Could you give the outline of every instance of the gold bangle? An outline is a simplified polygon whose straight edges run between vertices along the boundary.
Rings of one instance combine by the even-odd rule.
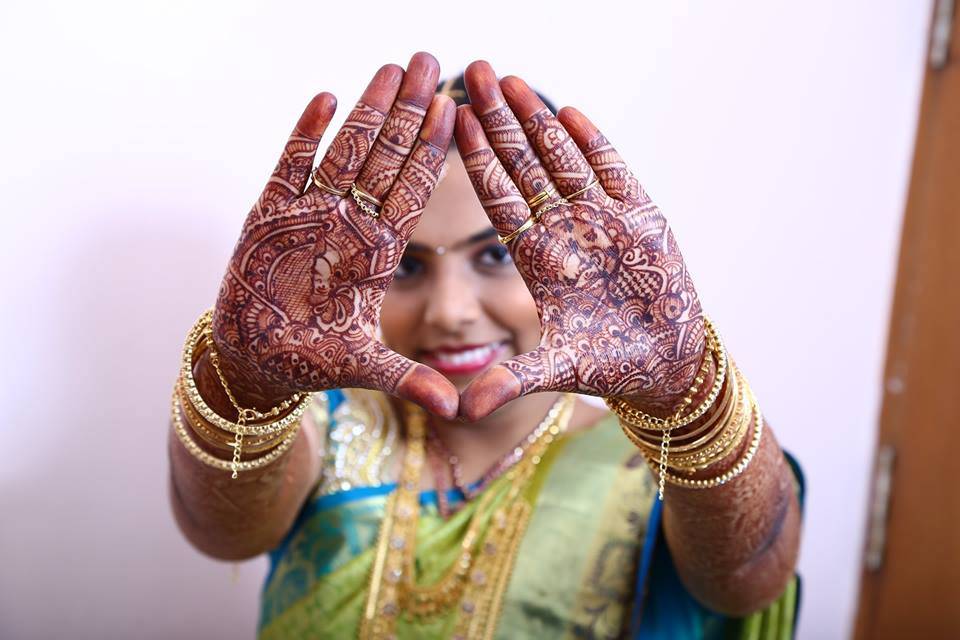
[[[219,415],[208,406],[200,394],[193,376],[194,355],[199,341],[207,324],[212,321],[212,309],[201,316],[188,335],[182,356],[180,380],[187,398],[200,415],[208,422],[225,431],[242,435],[264,435],[277,433],[285,430],[300,419],[311,401],[311,393],[304,394],[300,401],[289,414],[275,421],[259,424],[235,423]]]
[[[692,479],[684,478],[673,475],[668,472],[664,474],[665,480],[670,483],[688,488],[701,489],[718,487],[728,482],[743,473],[754,457],[759,448],[762,435],[764,420],[755,398],[751,398],[752,408],[752,415],[756,422],[754,434],[749,446],[744,454],[734,467],[717,477],[705,479]]]
[[[728,359],[722,340],[708,317],[704,316],[704,322],[708,355],[712,352],[718,365],[713,385],[705,400],[691,412],[684,416],[682,414],[696,393],[698,385],[702,383],[702,376],[697,376],[693,386],[674,415],[664,418],[653,416],[634,408],[621,398],[605,398],[609,408],[631,427],[650,430],[665,431],[688,425],[703,415],[715,402],[721,390],[726,376]]]
[[[176,393],[174,393],[172,399],[172,418],[174,429],[179,440],[184,447],[192,456],[208,466],[225,471],[231,471],[235,474],[239,471],[251,471],[265,466],[276,460],[291,447],[299,431],[298,429],[292,429],[284,438],[279,445],[268,453],[258,458],[239,462],[226,460],[213,456],[201,448],[192,439],[184,426]]]
[[[180,407],[188,427],[205,442],[221,450],[232,451],[234,438],[230,433],[219,429],[212,425],[202,418],[186,397],[178,380],[175,387]],[[283,439],[285,432],[281,432],[276,435],[268,435],[260,437],[246,436],[252,440],[243,439],[242,444],[243,453],[260,453],[268,450],[278,445]]]
[[[722,432],[731,416],[735,411],[740,394],[739,376],[728,374],[728,381],[718,402],[716,413],[702,425],[692,431],[670,438],[674,443],[671,447],[671,451],[683,452],[692,450],[708,442]],[[651,447],[659,447],[660,432],[633,428],[634,432],[641,440]]]
[[[701,449],[682,455],[676,456],[672,447],[669,453],[670,457],[668,466],[674,470],[689,473],[712,466],[725,458],[739,447],[749,430],[752,414],[749,396],[746,392],[737,399],[736,410],[720,437]]]

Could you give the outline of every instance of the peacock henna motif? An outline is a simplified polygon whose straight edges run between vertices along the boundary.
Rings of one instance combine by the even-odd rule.
[[[669,408],[690,386],[704,355],[705,339],[702,311],[696,290],[669,225],[610,144],[583,115],[569,108],[555,117],[526,85],[516,77],[498,81],[487,63],[475,63],[467,70],[466,83],[473,105],[459,108],[456,136],[471,181],[496,230],[503,236],[520,227],[532,214],[527,202],[546,185],[555,185],[559,194],[533,209],[542,212],[539,221],[508,244],[511,254],[538,307],[542,336],[539,348],[508,360],[478,377],[464,392],[460,409],[471,418],[482,417],[513,397],[540,391],[569,391],[607,397],[622,396],[649,409]],[[570,201],[559,197],[577,193]]]
[[[269,406],[269,400],[294,392],[344,387],[374,388],[406,397],[444,414],[456,410],[456,390],[441,375],[390,350],[377,337],[381,304],[410,234],[438,180],[453,127],[453,105],[447,97],[432,98],[439,69],[431,55],[416,54],[406,74],[391,64],[379,71],[319,164],[315,178],[343,191],[361,175],[384,202],[378,219],[366,214],[347,193],[343,198],[316,187],[310,175],[320,136],[333,111],[309,120],[307,111],[289,141],[266,188],[248,216],[221,285],[214,315],[214,337],[232,383],[248,397]],[[431,87],[428,95],[416,97],[430,109],[393,103],[407,85]]]

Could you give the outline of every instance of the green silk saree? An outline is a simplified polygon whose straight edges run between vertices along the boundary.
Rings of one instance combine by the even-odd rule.
[[[510,580],[503,591],[495,638],[660,638],[676,640],[707,638],[792,639],[799,600],[799,577],[794,578],[777,602],[745,618],[729,618],[705,609],[687,593],[677,577],[661,529],[656,484],[644,461],[623,435],[614,416],[608,415],[588,430],[559,438],[541,462],[526,495],[534,510],[519,547]],[[284,542],[270,554],[271,566],[264,587],[258,638],[355,638],[367,594],[375,543],[387,500],[396,484],[378,481],[385,453],[390,453],[394,439],[365,392],[335,391],[322,394],[320,410],[327,421],[324,481],[307,503]],[[421,492],[416,554],[417,583],[433,584],[454,561],[477,500],[470,501],[447,521],[439,517],[436,492]],[[397,638],[449,638],[454,622],[453,613],[424,620],[400,618],[396,628]],[[374,433],[374,446],[355,447],[363,430]],[[788,456],[802,498],[802,476],[794,460]],[[503,490],[503,476],[484,490]],[[453,489],[446,496],[452,503],[463,498]]]

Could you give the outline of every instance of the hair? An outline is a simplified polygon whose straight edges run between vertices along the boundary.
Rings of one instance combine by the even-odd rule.
[[[462,74],[447,79],[440,82],[437,89],[437,93],[451,97],[458,106],[467,104],[471,104],[465,87],[464,76]],[[537,91],[533,90],[555,116],[557,111],[553,103]]]

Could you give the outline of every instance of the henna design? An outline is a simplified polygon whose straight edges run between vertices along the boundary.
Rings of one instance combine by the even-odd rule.
[[[398,236],[405,240],[409,239],[419,217],[419,212],[423,211],[427,203],[427,198],[435,185],[442,170],[446,156],[446,150],[420,138],[412,153],[410,160],[399,176],[393,187],[381,213],[381,220],[392,226]]]
[[[654,411],[671,407],[689,388],[702,360],[705,346],[704,324],[698,295],[668,223],[606,139],[585,127],[571,133],[545,109],[515,103],[525,98],[520,90],[511,89],[509,110],[531,114],[522,123],[530,144],[510,136],[511,145],[505,145],[503,109],[495,112],[496,117],[477,117],[468,109],[461,109],[457,136],[472,183],[495,228],[501,232],[510,231],[529,214],[518,192],[517,179],[530,181],[524,168],[540,165],[529,160],[530,155],[537,155],[563,193],[574,193],[598,178],[601,183],[568,202],[544,212],[539,222],[510,243],[510,252],[537,305],[541,326],[541,343],[537,350],[515,357],[482,375],[463,394],[466,414],[478,418],[511,398],[492,387],[510,385],[496,369],[505,370],[517,381],[513,396],[540,391],[571,391],[606,397],[623,396]],[[509,154],[495,145],[509,146]],[[519,185],[525,195],[532,188]],[[505,164],[513,161],[513,172]]]
[[[704,336],[700,304],[672,233],[659,211],[647,211],[591,192],[589,197],[570,206],[560,206],[541,217],[541,223],[512,243],[513,257],[536,302],[542,324],[542,345],[535,355],[515,359],[506,366],[521,382],[521,394],[542,389],[576,391],[593,395],[642,397],[654,401],[683,394],[692,380],[703,352]]]
[[[524,132],[540,155],[541,160],[562,194],[571,194],[593,181],[596,177],[590,165],[581,154],[575,143],[547,109],[543,107],[522,123]]]
[[[464,156],[463,161],[472,185],[493,226],[502,234],[507,234],[522,223],[530,214],[527,204],[502,165],[490,149],[483,150]]]
[[[587,144],[584,150],[584,154],[589,162],[595,169],[601,180],[607,193],[615,199],[627,202],[649,202],[649,198],[608,140],[603,135],[598,133],[596,137]]]
[[[391,151],[398,154],[405,148],[408,157],[398,157],[399,173],[376,161],[368,168],[364,159],[384,114],[361,102],[341,130],[321,164],[321,178],[341,187],[345,176],[363,171],[385,191],[396,184],[384,205],[385,215],[373,220],[348,197],[342,198],[313,187],[300,195],[298,187],[307,182],[318,140],[293,134],[273,176],[248,217],[221,285],[214,315],[214,336],[232,382],[252,398],[280,397],[297,390],[313,391],[341,387],[373,388],[428,402],[446,390],[405,387],[406,373],[416,371],[421,382],[437,383],[440,375],[391,351],[377,339],[380,307],[408,238],[439,178],[452,126],[452,104],[445,98],[413,127],[404,128],[403,144]],[[442,403],[431,408],[446,410]]]
[[[552,181],[536,154],[530,146],[523,129],[509,107],[505,105],[480,117],[480,123],[486,132],[492,148],[500,159],[503,166],[524,195],[529,198],[552,185]]]
[[[357,180],[358,186],[377,199],[382,199],[395,180],[405,159],[410,155],[420,127],[427,110],[414,104],[398,102],[394,106],[383,127]]]
[[[318,174],[329,185],[339,190],[346,190],[353,183],[369,152],[387,115],[359,101],[354,109],[332,142],[330,147],[318,167]]]

